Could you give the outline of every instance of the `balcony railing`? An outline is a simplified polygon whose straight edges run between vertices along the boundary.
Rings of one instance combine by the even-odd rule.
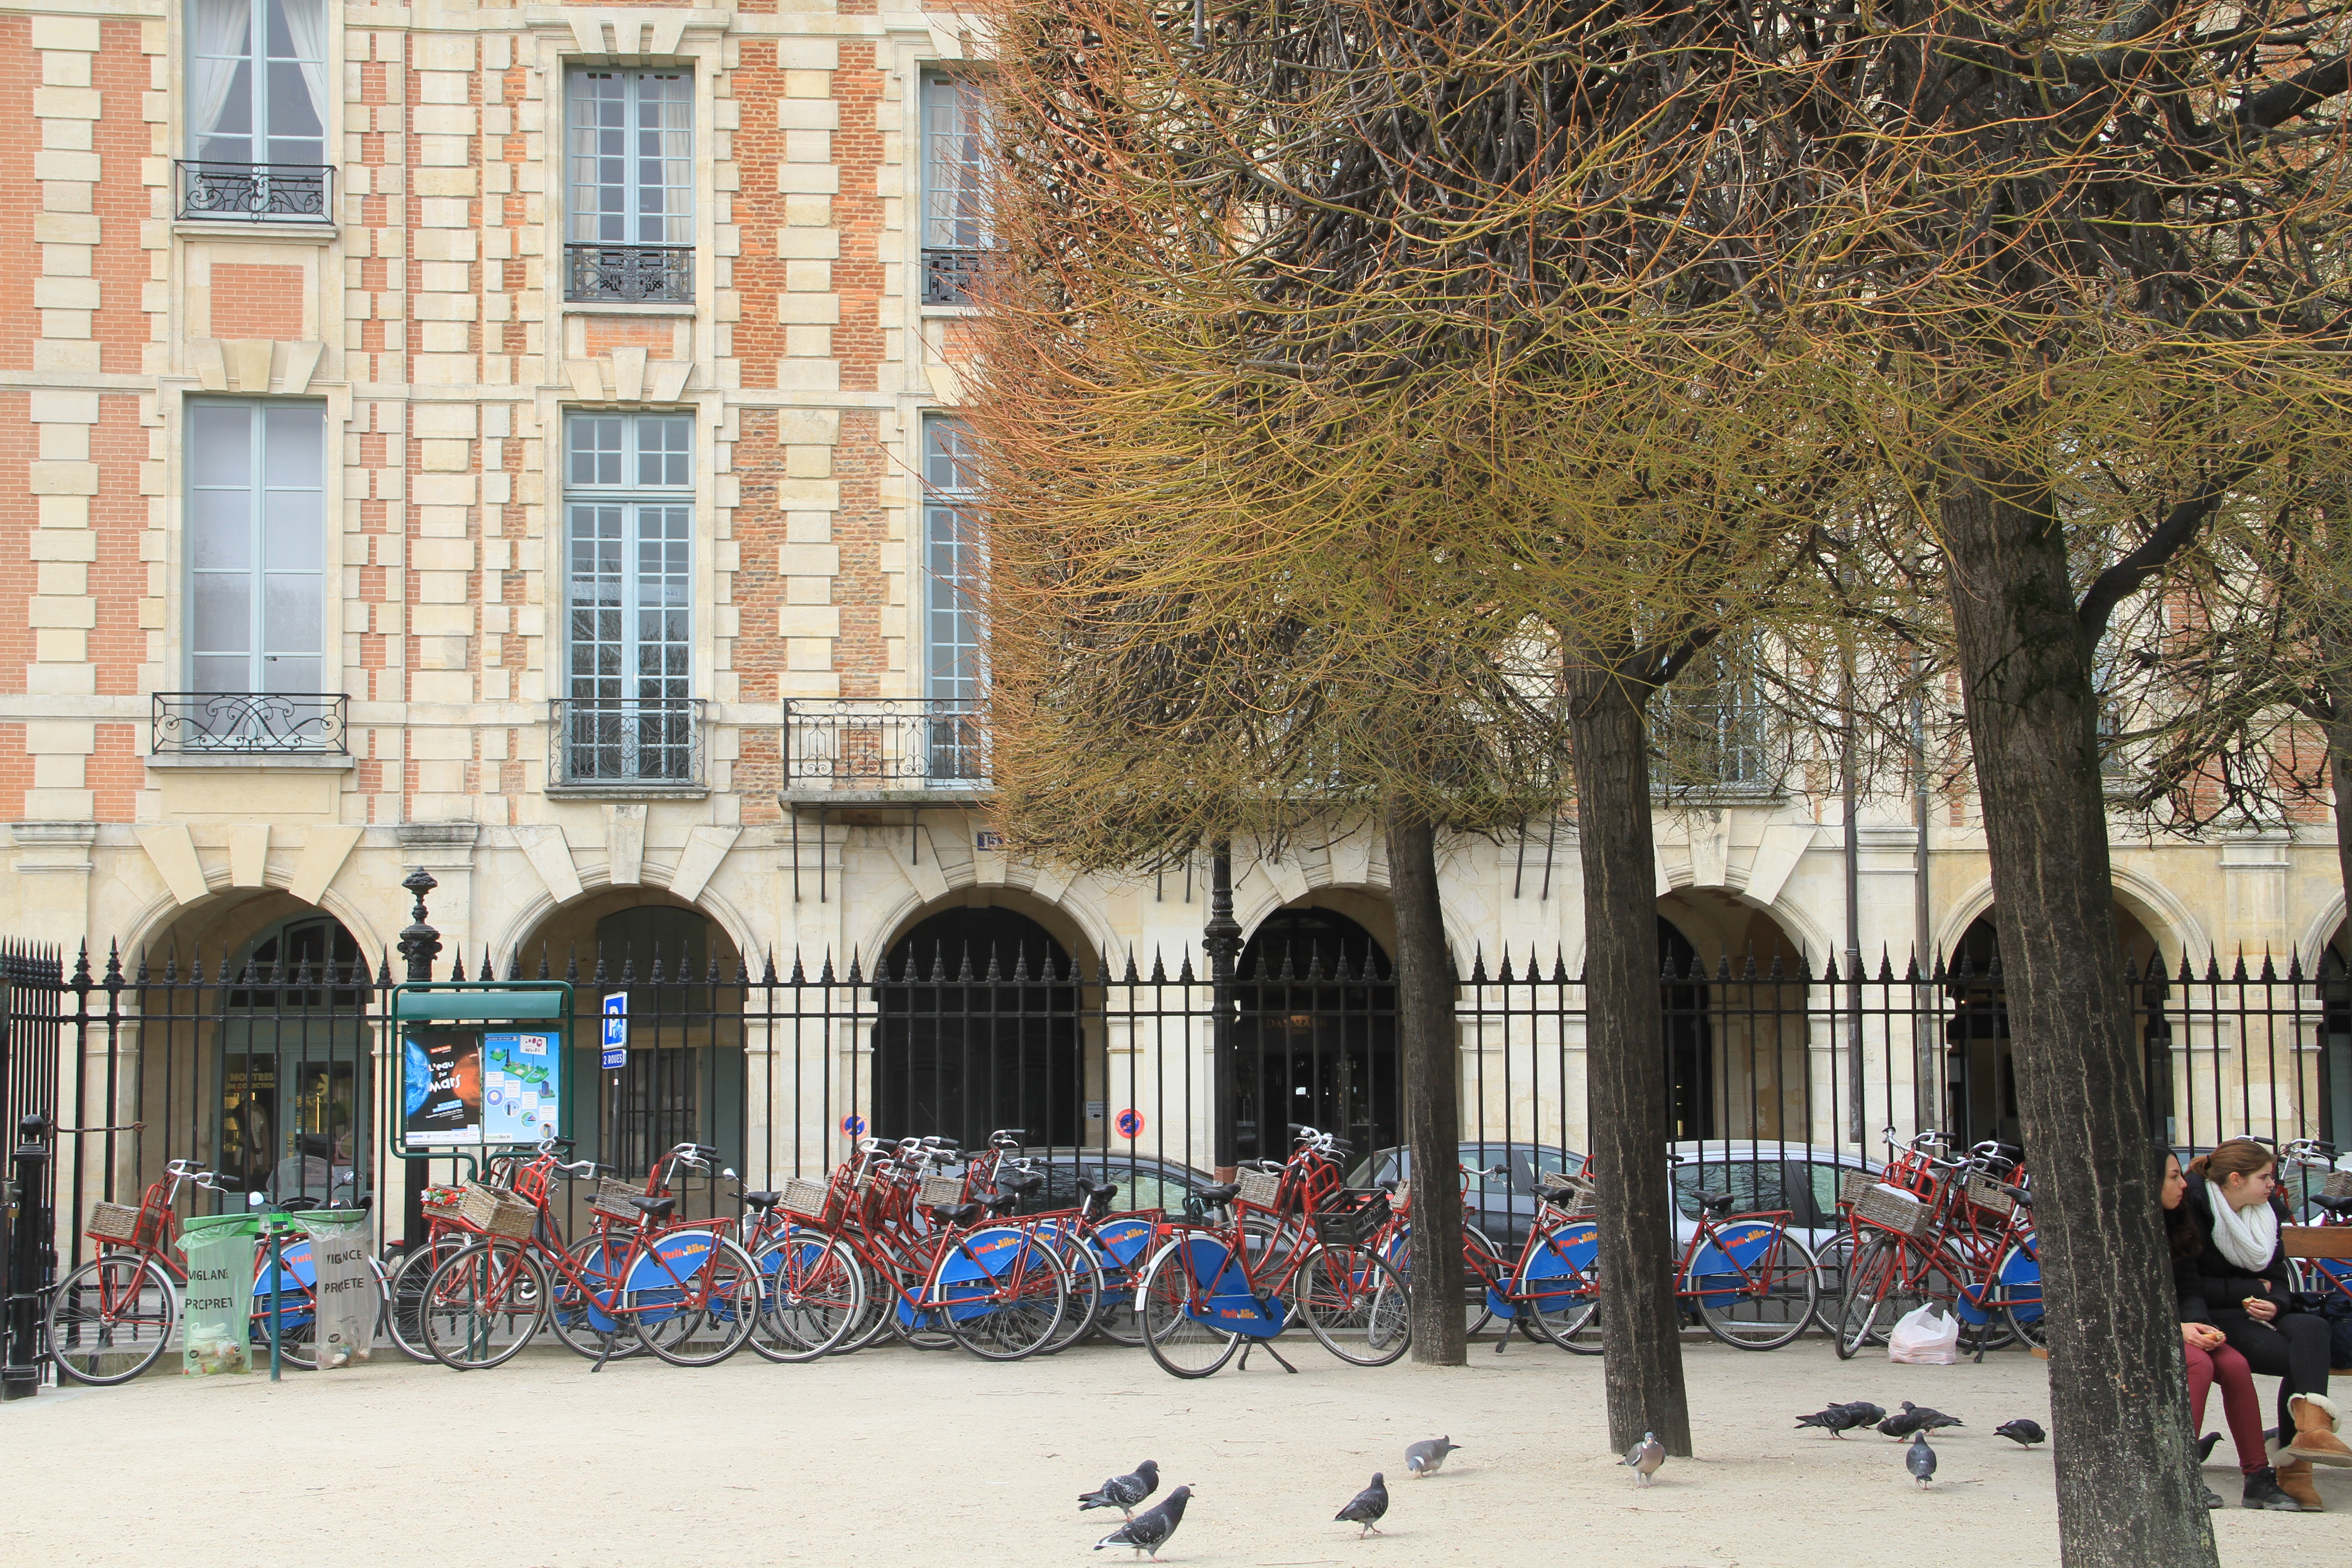
[[[566,300],[572,302],[692,302],[694,296],[693,247],[588,243],[566,245]]]
[[[784,703],[785,787],[795,791],[982,791],[992,786],[987,702],[983,700],[796,700]]]
[[[690,788],[703,784],[702,701],[694,699],[614,700],[555,700],[551,702],[553,741],[550,750],[550,786],[642,785]]]
[[[1680,795],[1769,795],[1778,793],[1783,782],[1771,742],[1773,716],[1762,704],[1674,700],[1670,693],[1653,726],[1660,754],[1653,763],[1653,788],[1660,793]]]
[[[347,695],[320,693],[236,693],[175,692],[152,694],[151,752],[154,754],[347,754]]]
[[[930,305],[971,305],[971,287],[978,279],[986,252],[976,248],[926,248],[923,252],[923,303]]]
[[[333,166],[284,163],[255,163],[183,160],[176,162],[179,218],[263,222],[333,222]]]

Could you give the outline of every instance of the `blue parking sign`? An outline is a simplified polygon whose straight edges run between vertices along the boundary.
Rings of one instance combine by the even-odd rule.
[[[627,993],[624,991],[605,994],[603,1001],[602,1068],[615,1071],[625,1067],[627,1054]]]

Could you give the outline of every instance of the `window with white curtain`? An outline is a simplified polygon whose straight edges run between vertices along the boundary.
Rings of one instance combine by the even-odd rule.
[[[927,76],[921,86],[924,303],[966,304],[985,250],[994,243],[988,228],[983,184],[987,116],[982,85],[965,76]]]
[[[566,122],[568,298],[577,300],[691,300],[694,192],[693,79],[688,71],[574,68],[568,76]]]
[[[689,782],[694,778],[695,706],[691,694],[693,418],[690,415],[575,411],[567,416],[565,460],[567,662],[565,733],[561,783],[617,780]]]
[[[186,641],[190,686],[198,692],[231,694],[320,693],[325,688],[324,610],[324,411],[321,404],[302,401],[201,399],[186,405],[184,446],[188,476],[185,551],[190,571]]]
[[[327,115],[326,16],[324,0],[192,0],[186,11],[188,154],[195,160],[227,163],[323,166]]]
[[[976,449],[969,426],[952,416],[931,416],[923,422],[925,693],[928,711],[928,776],[936,781],[978,781],[987,776],[980,709],[986,685],[985,630],[982,605],[986,563],[980,515],[975,509]]]

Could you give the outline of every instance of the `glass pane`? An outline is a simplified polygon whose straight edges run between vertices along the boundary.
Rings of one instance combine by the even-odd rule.
[[[312,100],[305,72],[318,72],[323,68],[280,59],[268,63],[268,129],[273,141],[281,137],[320,138],[324,131]]]
[[[314,693],[323,690],[322,659],[316,658],[299,658],[289,656],[274,656],[265,658],[263,668],[263,690],[269,692],[289,692]]]
[[[198,656],[191,659],[191,682],[193,690],[204,692],[244,692],[251,687],[251,670],[249,656],[240,653],[230,656]]]
[[[213,489],[193,491],[188,501],[188,543],[190,564],[197,570],[249,568],[252,539],[251,491],[244,489]]]
[[[265,570],[282,572],[317,572],[323,568],[323,530],[320,524],[320,499],[315,491],[269,490],[263,495],[263,551],[261,563]]]
[[[250,425],[252,410],[244,405],[192,403],[187,405],[186,439],[193,484],[199,486],[248,486],[251,481]]]
[[[190,636],[192,651],[202,653],[246,652],[250,650],[251,619],[251,578],[245,574],[203,573],[194,577]],[[244,689],[243,682],[221,689]]]
[[[265,573],[264,653],[316,654],[322,648],[322,578],[317,574]]]
[[[273,488],[320,488],[323,484],[323,412],[318,405],[268,405],[265,415],[265,483]]]

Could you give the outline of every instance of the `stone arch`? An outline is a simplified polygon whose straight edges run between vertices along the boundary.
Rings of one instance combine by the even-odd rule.
[[[1393,976],[1393,948],[1343,908],[1345,893],[1328,888],[1269,911],[1249,927],[1237,968],[1237,1083],[1234,1086],[1236,1152],[1240,1158],[1283,1158],[1290,1149],[1286,1125],[1295,1121],[1343,1137],[1360,1154],[1400,1142],[1402,1101],[1394,984],[1373,983],[1372,975]],[[1345,984],[1337,978],[1343,964],[1350,978]]]
[[[691,900],[681,900],[658,883],[616,884],[602,879],[591,882],[583,879],[581,894],[559,902],[543,887],[506,918],[498,935],[487,947],[503,976],[511,977],[519,965],[526,978],[536,973],[540,941],[552,925],[558,930],[569,923],[564,912],[594,906],[601,914],[632,900],[614,895],[651,895],[676,907],[691,909],[713,921],[755,978],[767,956],[751,940],[752,924],[743,910],[706,886]],[[481,954],[471,951],[465,955],[469,973],[475,971]],[[551,971],[561,976],[562,962],[551,955]],[[443,963],[454,955],[445,948]]]
[[[2317,916],[2306,925],[2295,949],[2307,973],[2314,970],[2323,951],[2332,947],[2352,963],[2352,915],[2348,915],[2345,896],[2340,891],[2325,904]]]

